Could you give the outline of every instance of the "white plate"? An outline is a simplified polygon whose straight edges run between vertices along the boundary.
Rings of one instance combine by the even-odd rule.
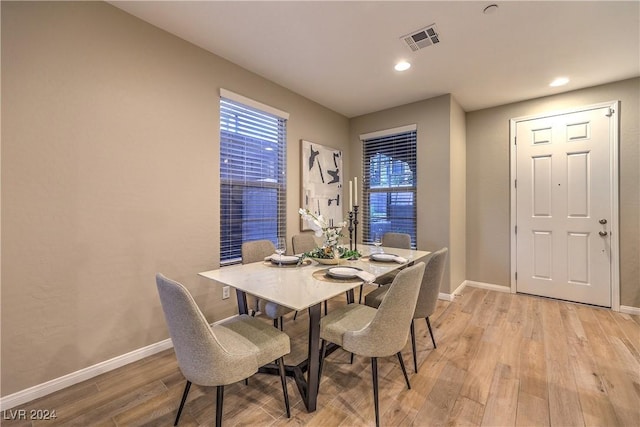
[[[372,255],[369,257],[375,261],[382,261],[386,262],[395,261],[397,255],[393,254],[383,253],[377,253]]]
[[[327,275],[337,278],[352,278],[356,277],[361,270],[357,268],[349,267],[334,267],[327,270]]]
[[[295,256],[282,255],[282,256],[275,254],[270,257],[272,263],[277,264],[281,263],[282,264],[294,264],[298,263],[299,259],[299,257]]]

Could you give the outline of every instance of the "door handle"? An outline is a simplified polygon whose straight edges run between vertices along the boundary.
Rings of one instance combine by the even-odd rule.
[[[607,220],[605,219],[601,219],[600,218],[599,223],[603,225],[606,224],[607,224]]]
[[[608,235],[608,232],[606,231],[600,231],[599,234],[600,236],[604,237]]]

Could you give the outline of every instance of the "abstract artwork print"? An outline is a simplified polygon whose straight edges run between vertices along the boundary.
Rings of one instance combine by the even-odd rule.
[[[302,174],[302,208],[307,209],[317,215],[323,215],[324,218],[337,224],[342,221],[343,216],[342,211],[343,199],[342,195],[343,179],[343,164],[342,151],[308,141],[302,140],[301,156]],[[303,219],[302,224],[302,230],[310,230],[309,226]]]

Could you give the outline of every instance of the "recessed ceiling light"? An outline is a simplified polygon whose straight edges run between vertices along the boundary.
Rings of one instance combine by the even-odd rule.
[[[562,86],[567,84],[569,81],[570,80],[566,77],[559,77],[555,79],[549,84],[549,86],[554,87]]]
[[[394,67],[395,70],[398,71],[404,71],[410,68],[411,66],[411,64],[405,61],[400,61],[402,62],[398,62]]]
[[[491,4],[487,6],[486,6],[483,11],[484,14],[492,14],[498,11],[498,5],[496,4]]]

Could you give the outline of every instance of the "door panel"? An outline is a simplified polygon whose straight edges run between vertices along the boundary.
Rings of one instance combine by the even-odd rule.
[[[550,217],[552,209],[552,191],[551,184],[552,160],[551,156],[532,157],[532,170],[533,174],[532,178],[533,192],[533,210],[532,215],[535,217]]]
[[[587,217],[590,210],[589,201],[590,190],[589,192],[590,174],[589,166],[590,160],[590,153],[572,153],[567,156],[567,173],[568,177],[567,182],[568,216],[573,218],[582,217]]]
[[[552,235],[550,231],[533,230],[533,248],[534,260],[533,258],[534,265],[532,277],[538,279],[552,279],[552,251],[553,247],[552,242]]]
[[[516,213],[517,230],[516,239],[516,290],[521,292],[604,306],[611,306],[611,262],[608,247],[609,234],[603,236],[598,232],[609,231],[599,220],[610,220],[611,203],[610,129],[612,125],[608,107],[516,122],[516,176],[517,180]]]
[[[570,232],[568,235],[568,257],[567,261],[568,265],[568,279],[570,283],[583,284],[587,284],[590,282],[589,277],[589,266],[588,262],[589,256],[589,233],[582,233]]]

